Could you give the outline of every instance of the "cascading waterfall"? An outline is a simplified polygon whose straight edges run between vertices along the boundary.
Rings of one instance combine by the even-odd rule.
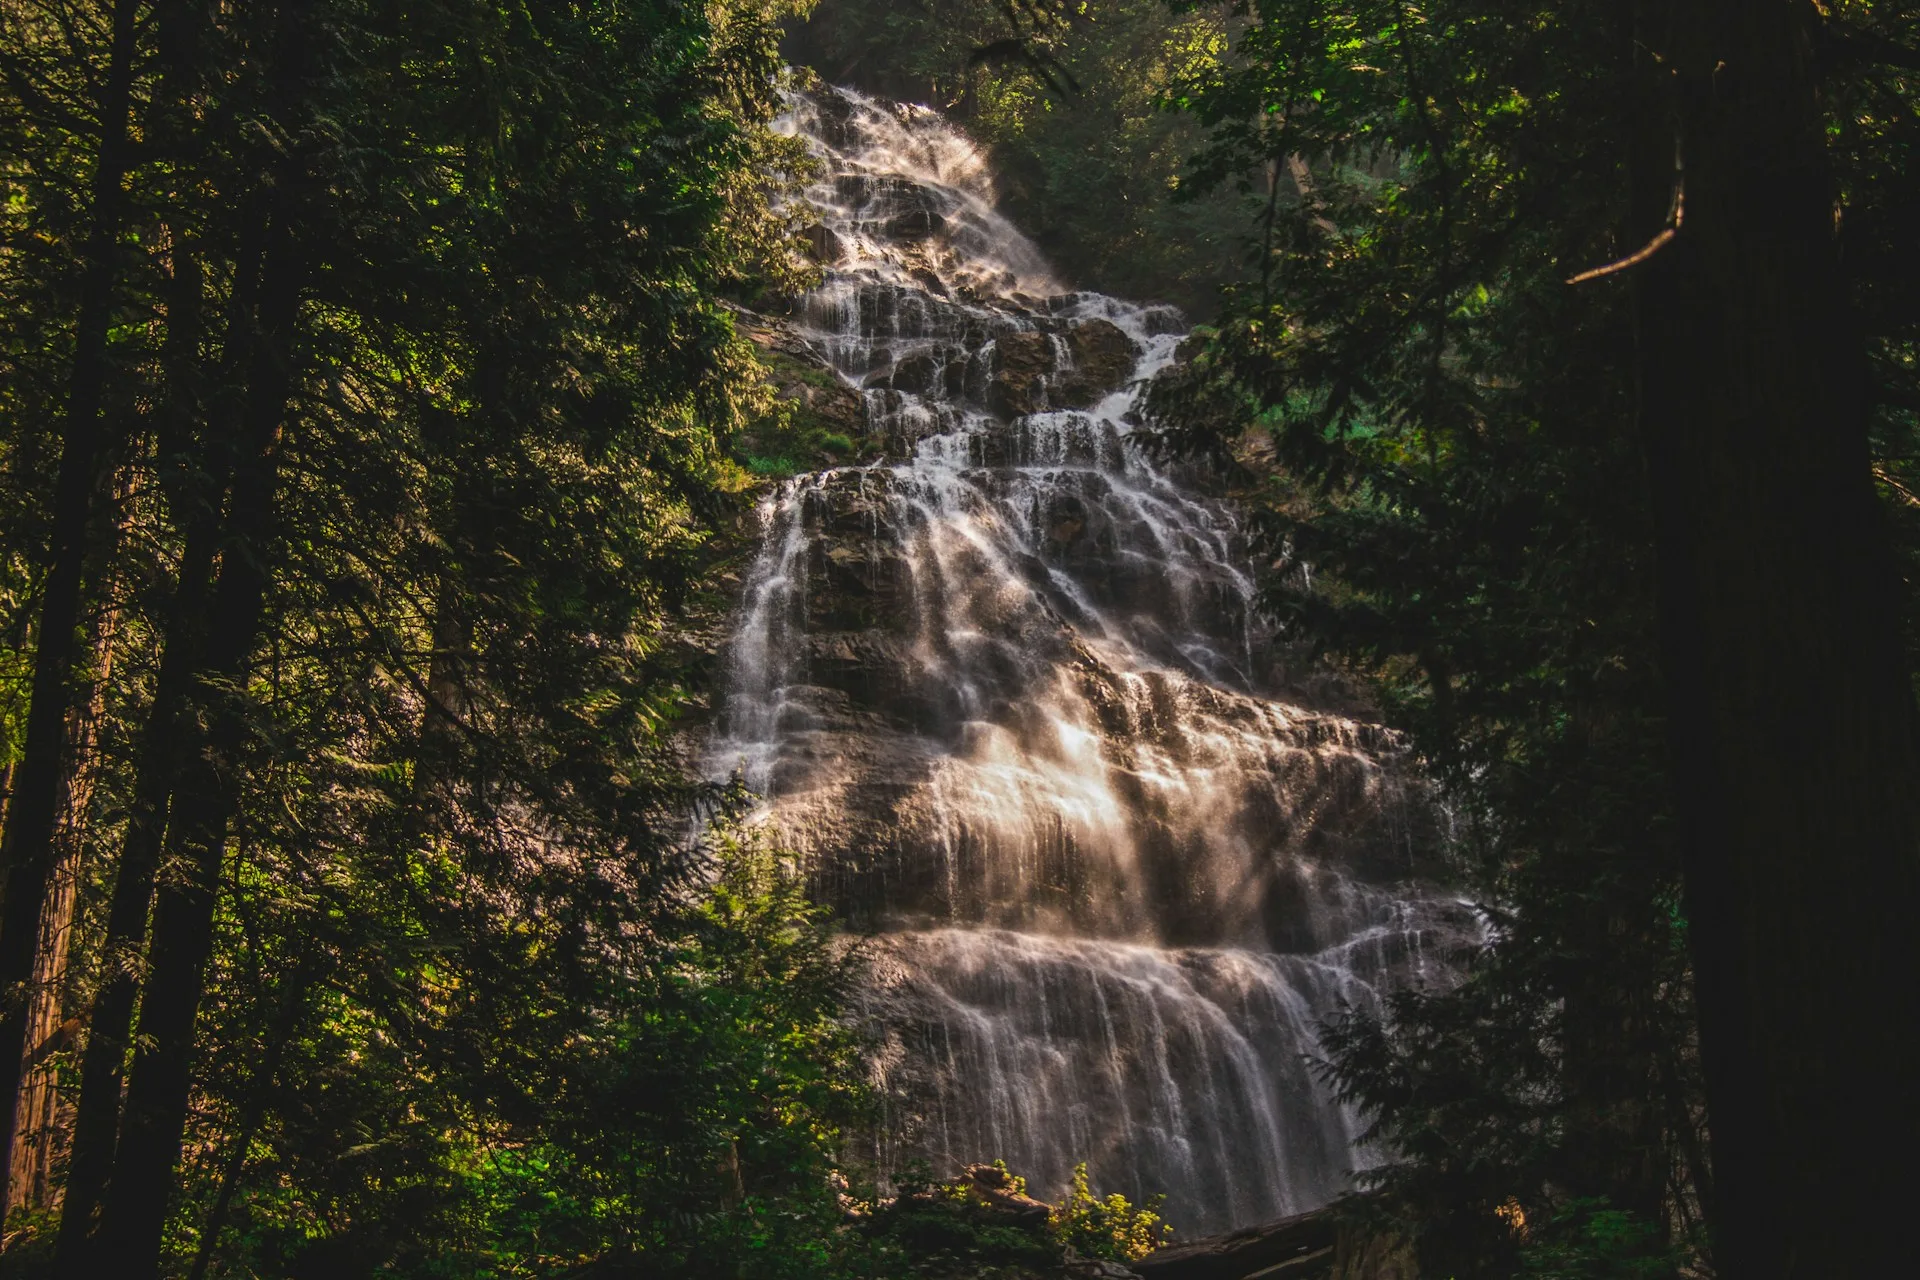
[[[796,338],[863,397],[868,434],[886,439],[883,460],[798,477],[763,504],[764,536],[725,655],[727,678],[710,757],[716,775],[741,771],[787,839],[807,855],[819,893],[874,934],[864,1008],[881,1036],[877,1067],[889,1106],[882,1161],[927,1156],[938,1168],[999,1157],[1054,1194],[1085,1159],[1097,1187],[1167,1195],[1166,1216],[1190,1236],[1318,1207],[1351,1184],[1355,1126],[1310,1069],[1316,1023],[1344,1003],[1366,1005],[1397,983],[1446,980],[1448,949],[1476,928],[1460,902],[1407,886],[1435,819],[1394,735],[1368,722],[1289,701],[1231,512],[1138,449],[1129,436],[1138,385],[1174,360],[1185,326],[1176,311],[1063,290],[1036,247],[995,211],[990,173],[976,149],[932,112],[824,89],[795,99],[787,123],[821,158],[814,242],[830,269],[795,317]]]

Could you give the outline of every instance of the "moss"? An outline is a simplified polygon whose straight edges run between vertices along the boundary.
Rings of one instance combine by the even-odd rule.
[[[879,452],[879,441],[858,433],[861,412],[854,394],[833,370],[777,350],[763,348],[756,352],[767,382],[776,392],[766,410],[750,421],[731,441],[733,455],[743,469],[758,480],[780,479],[811,470],[862,460]]]

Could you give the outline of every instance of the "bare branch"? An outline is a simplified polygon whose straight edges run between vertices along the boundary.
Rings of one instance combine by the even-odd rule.
[[[1577,274],[1569,278],[1566,283],[1571,286],[1626,271],[1647,261],[1678,237],[1684,221],[1685,187],[1685,172],[1680,140],[1676,137],[1675,146],[1674,183],[1667,226],[1653,236],[1647,244],[1634,253],[1610,263]]]

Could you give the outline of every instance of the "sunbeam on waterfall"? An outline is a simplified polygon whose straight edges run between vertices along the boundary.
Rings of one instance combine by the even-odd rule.
[[[1289,700],[1232,512],[1133,443],[1137,388],[1174,360],[1186,326],[1174,310],[1062,290],[1037,248],[994,210],[990,175],[978,151],[935,113],[823,89],[794,99],[785,127],[807,139],[823,168],[811,192],[828,273],[794,318],[804,344],[864,398],[868,434],[886,441],[882,460],[790,480],[763,504],[763,538],[726,651],[726,688],[708,758],[714,776],[740,772],[811,866],[817,892],[877,938],[862,1007],[879,1037],[883,1166],[921,1155],[946,1168],[999,1157],[1056,1193],[1083,1159],[1102,1186],[1168,1197],[1166,1214],[1197,1235],[1319,1206],[1352,1184],[1356,1128],[1311,1069],[1317,1020],[1403,983],[1447,981],[1449,951],[1477,928],[1464,904],[1411,886],[1438,819],[1396,736],[1366,720]]]

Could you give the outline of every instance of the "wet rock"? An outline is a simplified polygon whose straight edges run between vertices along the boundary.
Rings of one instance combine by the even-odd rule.
[[[800,234],[807,246],[808,255],[816,262],[828,265],[837,264],[845,255],[844,243],[833,230],[820,223],[815,223],[803,229]]]
[[[1123,1264],[1111,1260],[1083,1257],[1071,1246],[1066,1247],[1063,1258],[1063,1269],[1066,1274],[1079,1280],[1141,1280],[1138,1272]]]
[[[1084,503],[1076,495],[1066,494],[1052,502],[1048,530],[1049,542],[1063,547],[1077,541],[1086,530],[1090,514]]]
[[[1146,307],[1141,316],[1144,329],[1151,337],[1185,332],[1189,326],[1186,318],[1179,309],[1168,305]]]
[[[941,198],[924,186],[906,178],[859,174],[843,174],[835,179],[835,194],[838,199],[857,211],[857,216],[882,237],[903,244],[918,244],[934,238],[947,228]]]
[[[1079,408],[1088,407],[1126,383],[1140,355],[1139,347],[1117,326],[1106,320],[1095,318],[1076,323],[1067,333],[1067,342],[1073,358],[1073,368],[1060,378],[1053,390],[1053,401],[1063,406]]]
[[[821,140],[839,149],[858,144],[858,134],[853,126],[854,110],[852,101],[841,94],[833,92],[821,92],[810,96],[818,111],[817,130]]]
[[[883,235],[892,240],[911,243],[926,240],[944,231],[946,224],[944,217],[931,209],[919,208],[910,210],[887,220],[882,227]]]
[[[944,365],[935,352],[922,352],[903,359],[895,365],[889,385],[894,389],[919,394],[931,394],[936,386],[936,378],[944,382]]]
[[[1075,325],[1069,330],[1067,338],[1077,368],[1101,385],[1117,387],[1129,376],[1141,350],[1130,337],[1116,325],[1106,320],[1094,318]]]
[[[988,384],[987,405],[995,414],[1009,418],[1036,412],[1046,406],[1045,378],[1055,367],[1054,349],[1049,335],[1030,330],[1004,334],[995,343],[992,374]]]
[[[931,268],[923,267],[914,267],[909,271],[910,277],[935,296],[945,298],[949,296],[949,292],[945,284]]]

